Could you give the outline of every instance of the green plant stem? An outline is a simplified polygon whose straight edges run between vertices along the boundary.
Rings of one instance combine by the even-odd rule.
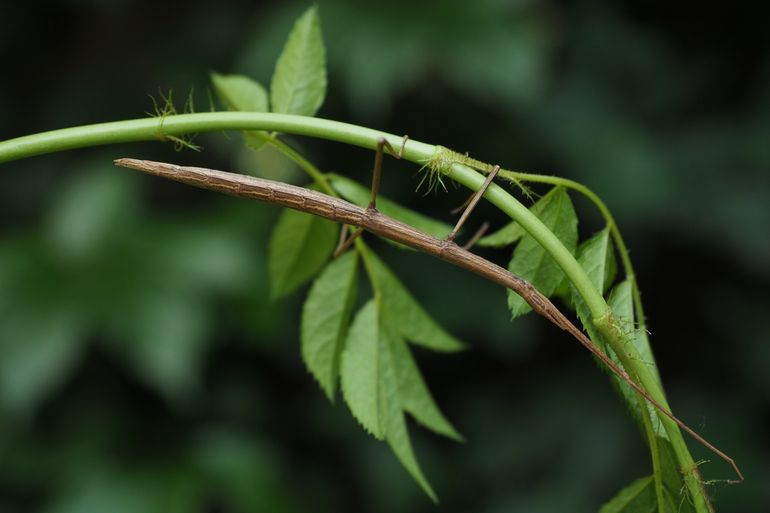
[[[655,489],[656,498],[658,505],[658,511],[662,512],[666,511],[662,470],[660,459],[659,448],[655,431],[652,425],[651,417],[647,412],[647,407],[643,400],[640,399],[639,404],[640,412],[640,416],[649,445],[651,460],[653,471],[653,481]]]
[[[322,172],[313,164],[292,147],[288,144],[273,136],[268,142],[293,161],[315,181],[325,194],[335,197],[339,197],[335,190],[331,187],[325,174]]]
[[[375,150],[379,138],[385,137],[392,146],[399,147],[403,139],[395,135],[336,121],[300,116],[267,113],[233,112],[211,112],[207,113],[177,115],[158,118],[147,118],[75,127],[36,134],[0,142],[0,163],[66,150],[101,145],[150,140],[167,140],[171,136],[230,130],[266,130],[322,138]],[[631,375],[635,376],[652,397],[668,408],[668,404],[657,381],[648,370],[631,343],[626,347],[623,332],[613,323],[610,310],[600,292],[594,288],[585,272],[574,257],[542,222],[523,205],[499,186],[492,184],[483,196],[518,223],[544,247],[566,274],[590,309],[595,324]],[[687,485],[698,512],[709,512],[704,492],[692,473],[697,471],[677,425],[664,417],[664,425],[678,460],[684,472]],[[475,191],[484,183],[484,176],[466,165],[456,162],[440,169],[446,176]],[[437,147],[409,139],[404,148],[403,159],[424,165],[432,161]]]
[[[568,179],[544,175],[507,171],[500,171],[501,176],[524,182],[543,183],[565,187],[574,190],[588,198],[597,208],[609,227],[624,268],[626,277],[631,282],[634,307],[639,331],[646,335],[646,321],[638,285],[627,247],[613,216],[602,200],[591,190],[582,184]],[[663,422],[683,471],[685,482],[694,500],[697,511],[711,511],[710,506],[705,498],[705,494],[698,474],[696,465],[680,436],[671,436],[671,429],[679,429],[666,417]],[[663,494],[660,479],[660,464],[656,436],[652,429],[650,417],[642,402],[640,410],[651,453],[656,494],[659,505],[663,507]],[[603,336],[608,339],[615,352],[619,355],[625,368],[634,370],[631,360],[634,356],[629,357],[626,351],[620,351],[612,343],[612,339],[624,339],[624,335],[617,337],[621,330],[616,326],[612,326],[612,320],[608,317],[605,321],[595,322]],[[659,397],[663,400],[662,404],[670,410],[659,384],[659,379],[645,368],[641,375],[637,371],[637,376],[646,390],[659,389]],[[657,399],[658,395],[650,394]]]
[[[521,182],[541,183],[565,187],[581,194],[593,203],[609,228],[622,263],[625,275],[631,284],[635,316],[639,332],[646,335],[646,318],[641,300],[641,296],[632,262],[626,245],[618,226],[606,204],[591,189],[580,183],[572,180],[554,176],[501,170],[498,176]]]
[[[157,118],[145,118],[67,128],[25,136],[0,142],[0,163],[72,149],[120,143],[155,140],[165,141],[168,137],[199,133],[232,130],[266,130],[322,138],[371,149],[375,148],[379,137],[385,136],[394,147],[401,144],[401,137],[375,130],[337,121],[295,115],[251,112],[210,112],[204,113],[175,115]],[[404,157],[412,161],[430,156],[434,150],[434,146],[410,140],[405,148]]]
[[[498,173],[501,177],[510,179],[515,182],[541,183],[564,187],[580,193],[593,203],[602,216],[612,235],[615,246],[620,256],[626,277],[631,283],[634,308],[638,331],[646,337],[646,321],[639,289],[634,270],[627,247],[617,224],[606,204],[590,189],[581,183],[560,177],[502,170]],[[640,413],[645,433],[650,449],[654,483],[659,510],[664,512],[665,506],[660,461],[657,437],[652,426],[651,418],[643,401],[640,401]],[[654,358],[651,363],[655,365]]]
[[[622,330],[615,323],[609,308],[601,294],[593,286],[582,268],[554,234],[543,225],[538,218],[500,187],[492,184],[484,196],[518,223],[545,248],[563,270],[580,294],[590,309],[594,323],[608,344],[619,357],[624,367],[656,401],[671,411],[670,407],[656,377],[649,371],[641,356]],[[687,448],[679,427],[667,417],[661,419],[683,472],[688,489],[692,496],[697,512],[704,513],[711,511],[700,482],[697,478],[697,468]],[[483,182],[483,176],[462,163],[453,163],[447,176],[476,191]],[[641,414],[646,414],[644,408]]]
[[[637,380],[650,396],[659,401],[664,408],[671,410],[658,381],[647,368],[641,361],[632,344],[622,329],[615,323],[611,314],[603,318],[593,320],[596,327],[616,353],[625,369]],[[707,513],[712,511],[700,479],[697,465],[690,454],[680,430],[676,424],[669,418],[662,415],[658,417],[663,424],[677,458],[686,485],[694,502],[694,506],[699,513]]]

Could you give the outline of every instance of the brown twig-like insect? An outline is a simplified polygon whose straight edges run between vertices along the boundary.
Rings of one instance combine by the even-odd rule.
[[[347,225],[360,228],[345,240],[344,233],[335,254],[341,253],[364,230],[410,247],[472,272],[513,291],[522,297],[534,311],[574,337],[615,374],[658,410],[699,442],[732,466],[739,478],[736,482],[742,482],[744,478],[735,461],[681,421],[650,395],[606,354],[591,342],[589,338],[557,309],[551,301],[526,280],[456,244],[454,240],[455,235],[472,211],[500,168],[496,165],[480,189],[474,194],[456,226],[445,240],[440,240],[379,212],[376,208],[376,198],[380,179],[383,150],[386,146],[395,157],[401,158],[383,138],[378,141],[373,180],[371,202],[364,208],[334,197],[305,188],[265,179],[204,168],[181,166],[173,164],[126,158],[116,160],[114,164],[198,187],[240,197],[262,201],[316,215]]]

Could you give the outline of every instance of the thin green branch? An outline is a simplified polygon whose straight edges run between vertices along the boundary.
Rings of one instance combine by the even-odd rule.
[[[334,197],[339,197],[336,192],[329,183],[326,175],[322,172],[313,164],[288,144],[276,137],[272,137],[267,142],[272,145],[293,161],[314,180],[325,193]]]
[[[656,434],[652,424],[652,420],[650,415],[644,402],[640,399],[639,403],[640,413],[645,435],[648,441],[653,472],[653,480],[658,507],[658,511],[665,513],[666,509],[664,492],[663,475],[658,442]]]

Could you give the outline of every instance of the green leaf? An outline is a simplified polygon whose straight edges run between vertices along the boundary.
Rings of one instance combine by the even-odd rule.
[[[613,248],[610,236],[609,228],[605,227],[580,245],[577,251],[577,259],[585,271],[594,287],[598,290],[603,293],[609,288],[616,272],[616,267]],[[576,299],[580,299],[577,291],[573,289],[573,293]]]
[[[551,296],[555,292],[565,276],[563,272],[553,259],[535,239],[528,234],[523,236],[513,253],[513,257],[509,265],[509,271],[527,280],[546,296]],[[577,220],[572,203],[565,189],[561,187],[556,187],[534,204],[531,210],[561,241],[569,251],[574,253],[577,242]],[[521,297],[509,290],[508,295],[508,301],[513,319],[531,310],[529,306]]]
[[[312,6],[296,22],[290,34],[286,44],[277,62],[271,83],[271,92],[272,112],[312,116],[317,112],[324,100],[327,84],[326,73],[325,48],[323,43],[317,6]]]
[[[636,328],[633,304],[633,294],[632,284],[630,280],[625,280],[613,288],[609,296],[608,303],[613,313],[617,324],[628,337],[647,365],[653,370],[657,378],[657,369],[652,351],[645,338],[641,337],[642,332]]]
[[[342,359],[341,376],[343,396],[355,418],[375,437],[386,440],[401,463],[429,496],[435,501],[436,495],[420,468],[413,451],[404,417],[404,411],[409,411],[420,422],[436,431],[456,439],[460,437],[435,404],[420,375],[406,343],[391,324],[385,321],[381,303],[371,299],[358,313],[351,326]]]
[[[436,404],[424,381],[420,371],[407,345],[401,337],[393,338],[392,347],[393,364],[396,370],[399,385],[401,402],[404,409],[410,413],[419,423],[437,433],[459,441],[464,439],[446,418]]]
[[[684,482],[683,475],[679,466],[677,458],[669,441],[658,436],[656,440],[659,449],[661,473],[664,489],[664,494],[667,505],[667,513],[687,513],[694,512],[695,509],[689,497],[685,496],[687,489]]]
[[[388,318],[396,320],[398,332],[410,342],[437,351],[452,352],[464,349],[465,345],[447,332],[431,318],[386,265],[371,251],[365,250],[362,254],[371,278],[382,295],[383,308],[387,313]]]
[[[629,280],[625,280],[613,288],[608,299],[608,304],[613,314],[616,325],[624,334],[628,342],[634,346],[649,370],[657,380],[661,384],[659,373],[646,331],[638,329],[635,320],[633,297],[633,283]],[[640,413],[638,405],[638,395],[630,389],[629,385],[616,378],[615,383],[631,408],[637,420]],[[668,436],[659,417],[660,413],[655,407],[645,401],[646,407],[651,420],[653,429],[658,437],[668,440]],[[614,352],[608,348],[604,350],[617,362],[618,360]],[[601,345],[607,347],[602,339]]]
[[[615,316],[616,320],[623,332],[627,334],[635,347],[648,367],[660,384],[661,382],[655,360],[646,331],[638,329],[635,320],[633,297],[633,286],[631,280],[626,280],[616,285],[609,295],[608,303]]]
[[[343,396],[353,415],[365,429],[378,439],[384,439],[386,424],[382,418],[380,392],[382,343],[380,336],[378,308],[375,300],[369,300],[357,313],[350,327],[341,360],[341,384]]]
[[[399,413],[389,416],[387,427],[388,433],[386,438],[389,445],[401,463],[430,498],[434,502],[438,502],[438,497],[422,471],[413,452],[403,413]]]
[[[379,211],[388,216],[405,223],[437,238],[444,238],[452,231],[452,226],[424,215],[400,205],[378,194],[377,201],[377,207]],[[370,189],[357,182],[346,177],[330,173],[328,177],[333,188],[344,198],[362,207],[368,206],[371,196]],[[401,248],[405,246],[398,244]]]
[[[211,79],[215,90],[220,99],[227,109],[234,111],[257,112],[264,112],[268,111],[268,99],[267,92],[262,85],[246,76],[234,74],[228,75],[223,75],[215,73],[211,73]]]
[[[635,328],[633,307],[632,284],[628,279],[615,286],[609,295],[608,304],[613,314],[616,325],[621,329],[629,343],[634,346],[653,372],[657,377],[657,369],[649,345],[645,344],[646,338],[640,337],[640,331]],[[638,421],[640,413],[639,408],[639,397],[624,381],[614,376],[614,382],[625,399]],[[669,438],[659,417],[659,413],[656,408],[645,401],[646,406],[651,420],[653,429],[658,437]],[[596,340],[609,356],[622,367],[617,356],[597,334],[595,334]],[[581,319],[589,316],[583,310]]]
[[[301,325],[301,348],[303,359],[309,370],[331,401],[334,401],[334,392],[339,370],[339,360],[357,290],[357,251],[348,251],[336,260],[329,263],[314,283],[303,306]]]
[[[514,243],[524,236],[526,232],[519,224],[514,221],[510,222],[495,232],[480,239],[477,243],[478,246],[483,247],[504,247]]]
[[[211,73],[211,80],[215,91],[226,108],[233,111],[256,112],[265,112],[269,111],[267,91],[262,85],[246,76],[233,74],[229,75],[222,75],[215,73]],[[255,150],[259,150],[270,136],[264,131],[244,131],[243,134],[248,146]]]
[[[621,489],[617,495],[600,508],[599,513],[655,513],[657,506],[654,484],[654,480],[650,475],[636,480],[625,488]]]
[[[268,256],[268,268],[271,285],[271,294],[274,299],[285,296],[310,279],[321,269],[334,250],[337,236],[335,224],[319,217],[289,209],[284,209],[272,233]]]
[[[602,291],[606,289],[615,272],[614,255],[609,228],[605,228],[581,244],[578,250],[578,261],[585,271],[591,282],[597,289]],[[626,281],[618,285],[611,293],[608,302],[618,325],[631,342],[635,337],[630,283]],[[571,286],[572,300],[578,316],[592,341],[607,354],[610,359],[620,367],[624,367],[614,350],[606,342],[594,325],[590,311],[576,290]],[[627,383],[612,373],[611,379],[637,421],[641,423],[640,412],[640,399]],[[648,406],[654,428],[659,435],[666,436],[654,407]]]

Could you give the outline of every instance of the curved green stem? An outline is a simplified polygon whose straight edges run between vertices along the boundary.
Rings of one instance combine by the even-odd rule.
[[[580,193],[593,203],[609,228],[622,263],[626,278],[631,282],[635,317],[640,332],[646,334],[646,319],[636,276],[627,247],[618,226],[606,205],[597,194],[583,184],[569,179],[546,175],[500,170],[499,176],[510,179],[515,182],[525,182],[549,184],[564,187]]]
[[[642,420],[643,428],[649,444],[653,474],[652,473],[656,498],[658,505],[658,511],[662,512],[666,510],[663,482],[662,468],[660,458],[659,448],[656,435],[652,423],[650,415],[646,414],[647,407],[641,400],[639,406],[641,412],[640,417]]]
[[[594,317],[599,318],[607,315],[609,309],[602,295],[593,285],[582,267],[571,253],[562,243],[530,210],[501,187],[493,183],[489,187],[483,196],[508,215],[518,223],[539,243],[545,248],[563,270],[585,301]],[[463,163],[454,162],[444,172],[450,178],[473,190],[478,190],[484,182],[484,176]]]
[[[69,128],[31,135],[0,142],[0,163],[28,157],[83,147],[148,140],[168,140],[172,137],[196,133],[230,130],[265,130],[323,138],[374,150],[380,137],[385,137],[393,147],[401,145],[402,137],[350,124],[324,119],[282,114],[243,112],[211,112],[130,120]],[[629,372],[636,377],[652,398],[669,408],[658,381],[652,376],[633,345],[626,346],[623,333],[613,323],[610,310],[601,293],[594,287],[584,270],[554,234],[530,211],[501,187],[493,184],[485,192],[484,197],[510,216],[541,244],[563,270],[585,301],[597,326]],[[473,190],[478,190],[484,182],[484,176],[465,164],[455,161],[437,161],[438,147],[409,139],[404,148],[402,158],[419,164],[435,166],[447,176]],[[697,471],[677,425],[663,417],[664,425],[679,462],[685,470]],[[708,511],[707,501],[699,482],[688,473],[685,480],[698,511]],[[318,179],[307,167],[312,165],[288,147],[280,147],[313,176]]]

